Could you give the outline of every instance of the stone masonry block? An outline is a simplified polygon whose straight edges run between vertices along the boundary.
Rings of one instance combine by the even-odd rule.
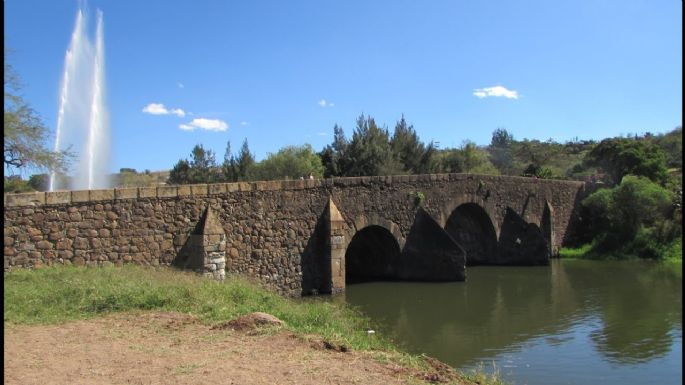
[[[140,187],[139,190],[139,197],[142,198],[152,198],[156,197],[157,192],[157,188],[155,187]]]
[[[38,193],[11,194],[7,194],[7,200],[6,202],[7,206],[32,206],[40,204],[45,204],[45,194],[43,191]]]
[[[274,180],[276,181],[269,181],[265,183],[267,183],[266,190],[273,191],[274,191],[282,190],[282,181]]]
[[[204,196],[208,195],[208,185],[206,184],[200,184],[196,185],[191,185],[191,195],[194,196]]]
[[[55,192],[46,192],[46,204],[65,204],[71,202],[71,191],[59,191]]]
[[[306,188],[316,188],[321,186],[322,185],[322,181],[319,179],[307,179],[306,181],[305,179],[305,184]]]
[[[258,182],[254,182],[256,192],[257,191],[263,191],[267,190],[267,182],[265,181],[256,181]]]
[[[208,185],[208,191],[209,195],[223,194],[227,192],[227,188],[226,184],[222,183],[218,183],[216,184],[212,184]]]
[[[81,190],[77,191],[72,191],[71,194],[71,199],[73,203],[82,202],[88,202],[90,198],[90,195],[88,190]]]
[[[115,189],[114,190],[114,194],[115,198],[119,200],[124,199],[134,199],[138,198],[138,188],[117,188]]]
[[[161,186],[157,187],[157,197],[163,198],[164,197],[176,197],[177,195],[177,186]]]
[[[99,189],[97,190],[90,190],[89,195],[91,201],[112,200],[114,199],[114,189]]]
[[[230,183],[226,184],[226,189],[228,193],[232,192],[239,191],[239,183],[235,182],[237,183]]]
[[[188,185],[184,185],[180,186],[177,186],[177,194],[179,197],[182,196],[191,196],[191,187]]]
[[[240,182],[238,183],[239,191],[245,192],[252,191],[253,187],[251,183],[245,182]]]

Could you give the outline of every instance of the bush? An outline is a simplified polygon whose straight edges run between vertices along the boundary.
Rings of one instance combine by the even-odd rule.
[[[582,205],[586,233],[592,235],[594,245],[593,250],[600,253],[618,251],[620,255],[654,259],[663,258],[671,242],[681,234],[681,227],[673,219],[673,196],[671,192],[646,178],[628,175],[622,179],[621,184],[611,189],[600,189],[583,200]]]

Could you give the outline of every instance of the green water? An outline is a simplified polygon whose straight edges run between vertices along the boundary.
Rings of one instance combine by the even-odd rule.
[[[343,300],[362,309],[377,325],[377,333],[384,333],[412,352],[433,356],[466,372],[481,365],[484,370],[493,371],[493,365],[504,379],[519,385],[524,384],[681,384],[682,377],[682,277],[651,263],[569,260],[554,260],[549,267],[470,267],[466,282],[452,283],[424,283],[380,282],[348,285],[345,294],[335,300]]]

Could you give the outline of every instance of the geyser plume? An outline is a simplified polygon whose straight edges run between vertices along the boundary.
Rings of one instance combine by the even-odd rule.
[[[70,186],[59,186],[54,171],[50,176],[50,191],[60,188],[82,189],[109,188],[108,172],[109,166],[109,129],[108,116],[105,103],[104,28],[102,11],[97,11],[95,39],[94,44],[88,37],[86,32],[87,18],[83,10],[79,9],[70,43],[65,56],[64,72],[61,85],[55,144],[55,151],[69,149],[78,156],[74,170],[74,176]]]

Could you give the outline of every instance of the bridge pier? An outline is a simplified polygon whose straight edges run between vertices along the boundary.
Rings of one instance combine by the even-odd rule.
[[[345,229],[346,225],[344,220],[330,196],[326,210],[329,233],[327,237],[330,256],[331,280],[331,293],[339,293],[345,291],[345,257],[347,242],[346,243]]]

